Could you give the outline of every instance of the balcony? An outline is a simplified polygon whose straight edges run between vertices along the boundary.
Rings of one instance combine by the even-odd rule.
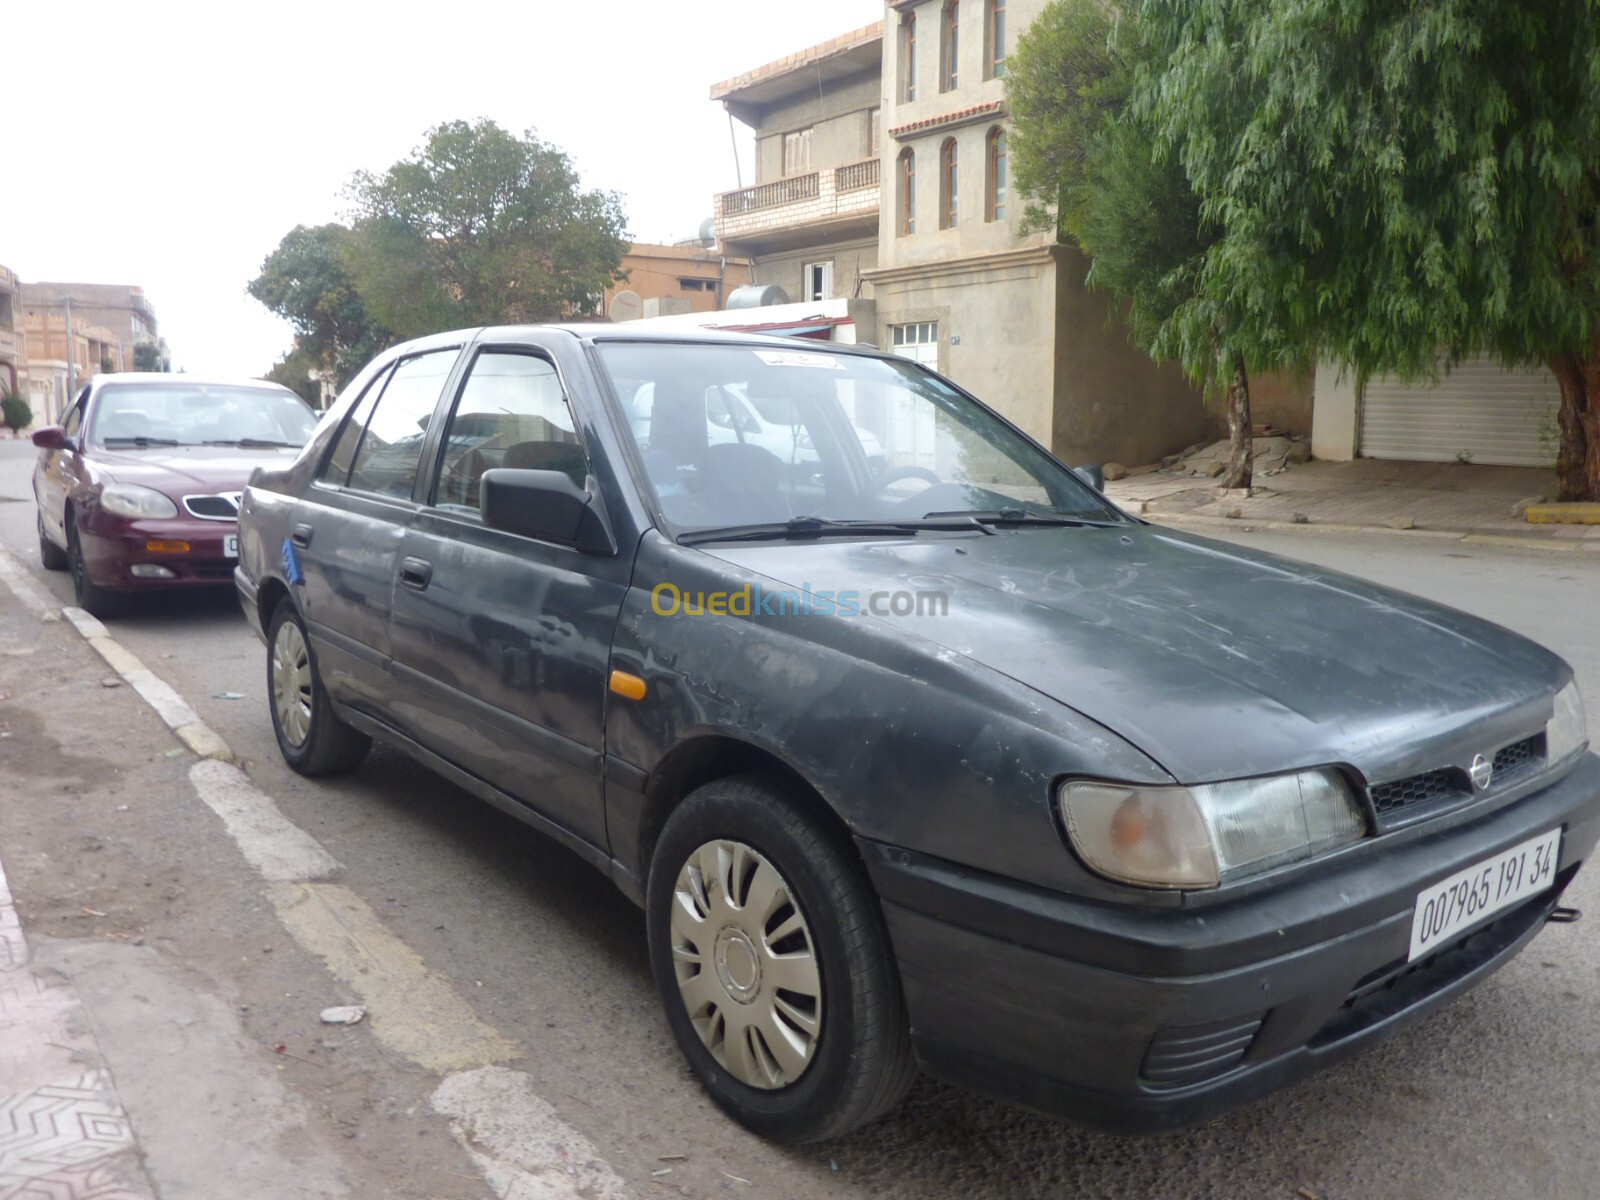
[[[858,237],[875,237],[878,223],[880,160],[873,158],[800,176],[795,176],[717,195],[714,209],[717,237],[731,252],[759,254]]]
[[[0,360],[15,360],[18,351],[19,335],[13,330],[0,327]]]

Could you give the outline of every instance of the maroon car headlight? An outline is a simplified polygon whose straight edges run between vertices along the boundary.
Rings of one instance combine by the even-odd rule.
[[[142,485],[114,483],[106,485],[102,490],[99,498],[100,506],[106,511],[119,516],[137,519],[168,519],[178,517],[177,505],[165,494]]]
[[[1110,878],[1140,886],[1166,888],[1207,888],[1327,852],[1360,839],[1366,833],[1363,813],[1343,775],[1333,770],[1306,770],[1277,776],[1180,787],[1153,787],[1088,780],[1067,781],[1058,791],[1058,804],[1072,845],[1090,868]]]

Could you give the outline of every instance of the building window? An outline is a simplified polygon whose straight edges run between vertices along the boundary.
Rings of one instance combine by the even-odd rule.
[[[938,325],[936,321],[890,326],[892,349],[894,353],[933,368],[938,368]]]
[[[871,158],[878,158],[881,152],[881,138],[882,132],[881,109],[875,108],[868,113],[866,157]]]
[[[690,278],[681,278],[677,280],[682,291],[709,291],[713,289],[714,281],[708,279]]]
[[[945,92],[955,89],[958,85],[959,43],[959,0],[947,0],[942,13],[940,59],[940,91]]]
[[[808,128],[788,133],[783,136],[782,164],[782,174],[786,176],[809,173],[811,169],[811,154],[812,128]]]
[[[955,138],[947,138],[941,147],[940,156],[940,194],[939,223],[942,230],[956,227],[958,216],[958,153]]]
[[[1007,154],[1005,133],[1000,127],[990,129],[987,138],[986,221],[1003,221],[1006,214],[1007,186]]]
[[[833,260],[805,264],[803,268],[803,282],[806,299],[810,301],[830,300],[833,296]]]
[[[985,41],[986,45],[985,64],[986,79],[1003,77],[1006,52],[1005,0],[986,0]]]
[[[916,17],[914,12],[907,11],[902,17],[899,29],[900,53],[900,74],[901,80],[900,93],[902,101],[907,102],[916,100]]]
[[[915,156],[913,150],[907,146],[899,155],[898,204],[898,230],[901,235],[915,234]]]

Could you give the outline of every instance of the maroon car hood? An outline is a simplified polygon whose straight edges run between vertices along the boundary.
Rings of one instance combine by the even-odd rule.
[[[282,466],[298,455],[298,449],[273,449],[212,446],[179,446],[122,450],[94,449],[89,456],[97,471],[108,481],[140,484],[177,496],[242,491],[255,467],[261,465]]]

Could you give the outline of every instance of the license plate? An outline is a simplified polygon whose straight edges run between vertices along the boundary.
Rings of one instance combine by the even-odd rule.
[[[1557,828],[1471,866],[1427,888],[1417,896],[1408,961],[1412,961],[1446,943],[1463,930],[1508,907],[1547,888],[1552,883],[1559,859],[1561,828]]]
[[[230,535],[224,537],[223,546],[223,553],[225,557],[232,558],[237,558],[239,553],[238,546],[238,539],[237,535]]]

